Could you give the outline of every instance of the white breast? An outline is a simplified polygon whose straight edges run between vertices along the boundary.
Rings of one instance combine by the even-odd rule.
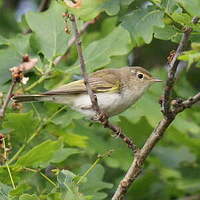
[[[112,116],[124,111],[125,110],[137,100],[132,91],[128,91],[125,93],[121,93],[123,94],[117,93],[99,93],[95,94],[97,95],[98,102],[100,109],[104,110],[109,116]],[[91,107],[91,102],[89,96],[86,94],[82,95],[79,95],[76,99],[73,105],[73,108],[78,111],[90,117],[93,117],[95,114]]]

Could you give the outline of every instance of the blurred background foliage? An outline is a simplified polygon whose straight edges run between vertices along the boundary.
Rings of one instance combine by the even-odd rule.
[[[189,26],[193,28],[188,48],[181,57],[174,95],[183,98],[187,98],[198,92],[200,88],[200,61],[200,24],[193,25],[191,21],[194,16],[200,16],[200,0],[101,0],[82,0],[80,8],[67,7],[62,1],[18,0],[0,0],[0,91],[5,96],[11,83],[9,68],[20,64],[24,54],[40,59],[37,66],[25,75],[30,78],[26,85],[18,85],[14,93],[38,93],[81,78],[76,50],[74,46],[68,48],[67,43],[74,35],[64,33],[65,24],[61,14],[67,9],[79,17],[79,28],[86,22],[96,18],[95,23],[91,24],[82,36],[87,69],[91,72],[102,68],[138,65],[143,66],[159,78],[165,80],[167,72],[167,58],[180,40],[184,27]],[[5,144],[8,151],[8,161],[3,158],[4,146],[1,142],[0,191],[0,200],[6,200],[65,200],[97,200],[110,199],[118,184],[133,160],[132,153],[121,140],[112,137],[110,131],[103,128],[98,124],[93,124],[78,113],[60,105],[49,103],[31,103],[18,106],[11,104],[7,111],[5,118],[0,124],[1,132],[5,137]],[[155,148],[146,162],[143,172],[130,190],[126,198],[130,200],[175,200],[200,199],[200,109],[199,104],[180,114],[168,130],[165,136]],[[117,124],[141,147],[162,116],[158,101],[163,92],[163,85],[154,85],[140,101],[125,112],[110,119]],[[59,64],[54,64],[55,59],[65,55]],[[11,179],[8,172],[8,165],[10,170],[14,184],[11,184]],[[70,22],[68,28],[71,33]]]

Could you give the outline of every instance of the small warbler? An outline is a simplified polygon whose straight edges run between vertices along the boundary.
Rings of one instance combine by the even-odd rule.
[[[97,71],[93,73],[89,76],[89,82],[94,93],[97,97],[99,107],[109,116],[112,116],[121,113],[137,101],[142,95],[153,83],[162,81],[156,78],[155,78],[147,71],[141,67],[123,67],[116,69],[105,69]],[[77,80],[79,81],[74,81],[54,89],[41,94],[31,95],[24,95],[14,96],[13,99],[16,103],[20,102],[47,101],[63,104],[70,106],[71,108],[80,112],[91,118],[95,117],[95,112],[92,108],[91,100],[88,94],[83,80]]]

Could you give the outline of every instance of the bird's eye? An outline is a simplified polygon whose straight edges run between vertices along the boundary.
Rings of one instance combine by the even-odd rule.
[[[144,75],[140,73],[136,76],[140,79],[143,79]]]

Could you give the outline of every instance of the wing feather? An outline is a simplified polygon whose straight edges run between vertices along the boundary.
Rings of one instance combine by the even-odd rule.
[[[116,75],[115,69],[104,69],[106,70],[102,70],[95,72],[89,76],[89,82],[91,86],[93,91],[97,93],[100,92],[109,92],[119,90],[120,86],[120,83],[119,76]],[[43,94],[48,95],[56,95],[75,94],[79,94],[87,91],[83,80],[77,80],[79,81],[74,81],[64,85],[56,89],[43,93]]]

